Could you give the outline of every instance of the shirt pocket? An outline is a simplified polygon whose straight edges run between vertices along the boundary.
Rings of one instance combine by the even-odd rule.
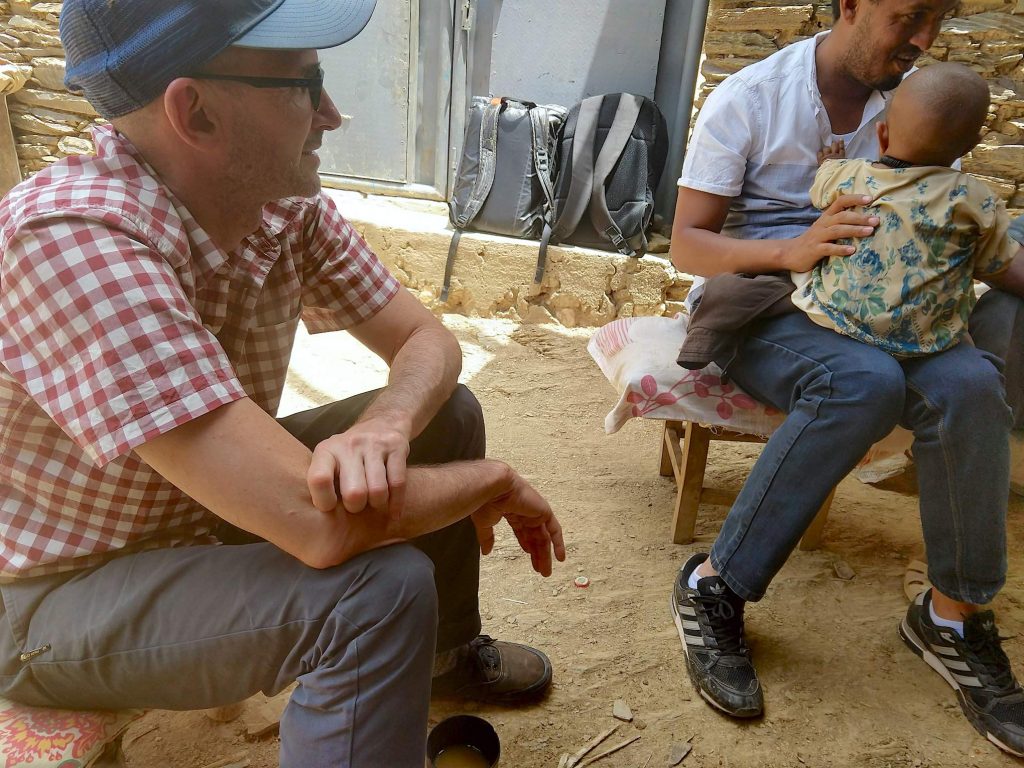
[[[275,414],[280,403],[298,325],[301,318],[302,308],[300,303],[287,319],[260,325],[251,325],[248,330],[241,362],[238,368],[239,379],[250,398],[271,415]]]

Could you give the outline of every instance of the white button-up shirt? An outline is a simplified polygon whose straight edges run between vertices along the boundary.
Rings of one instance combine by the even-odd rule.
[[[817,219],[819,212],[811,203],[809,194],[818,165],[816,152],[840,138],[845,140],[847,158],[877,158],[879,152],[875,125],[882,117],[892,92],[874,92],[867,101],[859,127],[850,134],[834,134],[817,85],[815,48],[829,32],[793,44],[729,77],[710,94],[699,115],[688,146],[679,185],[733,199],[722,232],[728,236],[745,239],[786,239],[798,236]],[[687,304],[699,295],[703,278],[696,279]]]

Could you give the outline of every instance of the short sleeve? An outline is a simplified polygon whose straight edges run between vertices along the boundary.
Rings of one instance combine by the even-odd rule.
[[[93,220],[62,215],[59,219],[36,219],[15,232],[0,262],[0,363],[66,434],[100,467],[154,437],[246,395],[216,336],[207,330],[186,296],[177,273],[155,249],[130,235]]]
[[[828,208],[839,195],[838,184],[844,174],[848,160],[825,160],[819,168],[810,191],[810,200],[813,205],[820,210]]]
[[[401,288],[397,280],[386,268],[361,236],[341,214],[332,200],[322,194],[305,212],[304,237],[307,245],[303,269],[303,321],[310,333],[349,329],[369,319],[390,302]]]
[[[1019,246],[1009,235],[1010,219],[1003,202],[990,195],[984,198],[981,208],[983,214],[987,214],[990,223],[984,229],[976,246],[974,262],[974,278],[983,280],[1005,271],[1010,265]]]
[[[680,186],[730,198],[738,196],[742,190],[748,162],[754,143],[754,136],[761,113],[760,102],[755,92],[739,77],[734,75],[721,83],[708,97],[699,114],[686,150],[682,174],[678,182]]]

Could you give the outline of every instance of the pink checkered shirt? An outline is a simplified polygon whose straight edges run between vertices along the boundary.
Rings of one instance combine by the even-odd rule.
[[[215,517],[144,464],[132,450],[149,439],[246,395],[272,415],[276,413],[299,318],[312,333],[348,328],[370,318],[394,297],[400,286],[326,197],[284,200],[266,207],[262,226],[230,254],[220,250],[141,159],[132,145],[109,126],[95,130],[97,156],[68,158],[16,187],[0,204],[0,580],[89,567],[120,551],[210,542]]]

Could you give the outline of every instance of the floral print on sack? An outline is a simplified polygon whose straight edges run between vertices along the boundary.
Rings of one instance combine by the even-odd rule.
[[[644,375],[640,381],[640,391],[630,390],[626,396],[627,401],[632,404],[632,416],[637,417],[648,417],[659,408],[675,406],[688,397],[712,399],[716,413],[722,419],[727,420],[733,417],[735,409],[753,411],[761,407],[754,399],[717,375],[700,371],[690,371],[667,389],[660,389],[657,381],[653,375]],[[774,409],[764,407],[766,412],[774,413]]]

